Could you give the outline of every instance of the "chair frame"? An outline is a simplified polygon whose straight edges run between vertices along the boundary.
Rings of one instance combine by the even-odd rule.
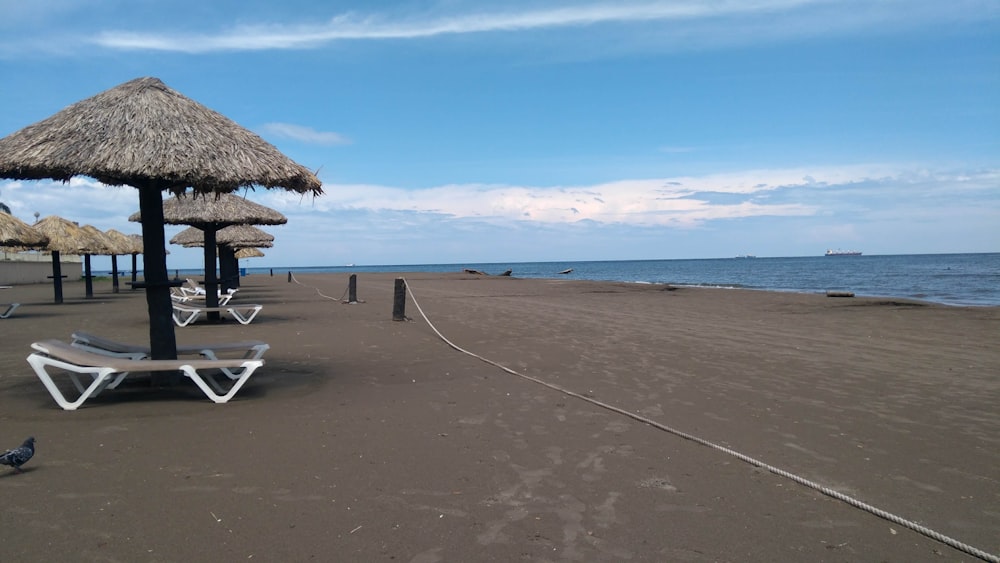
[[[0,304],[0,308],[6,306],[6,310],[2,313],[0,313],[0,319],[5,319],[11,316],[16,309],[20,306],[20,303],[11,303],[9,304]]]
[[[184,327],[196,321],[203,313],[212,312],[224,312],[230,315],[241,324],[246,325],[252,322],[263,306],[255,304],[230,305],[215,307],[202,307],[174,301],[172,317],[177,326]]]

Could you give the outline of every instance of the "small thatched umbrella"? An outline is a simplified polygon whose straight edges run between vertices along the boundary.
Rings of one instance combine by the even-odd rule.
[[[206,307],[216,307],[218,303],[218,279],[216,275],[216,233],[221,229],[235,225],[265,224],[270,225],[284,224],[288,221],[281,213],[232,194],[218,194],[214,197],[195,194],[183,194],[163,202],[164,221],[169,224],[186,224],[204,232],[204,255]],[[129,221],[141,221],[141,211],[130,216]],[[216,311],[208,314],[208,318],[218,321],[219,315]],[[231,276],[223,274],[222,278],[226,286],[231,282]]]
[[[44,247],[48,242],[48,237],[42,233],[10,214],[4,212],[0,212],[0,247],[37,248]]]
[[[233,258],[237,263],[237,268],[239,268],[239,260],[266,256],[258,247],[243,247],[235,250],[233,254]]]
[[[246,259],[258,257],[264,257],[265,253],[256,247],[244,247],[236,250],[234,254],[237,259]]]
[[[87,244],[84,249],[84,264],[85,294],[86,298],[93,298],[93,279],[91,265],[91,255],[106,255],[113,256],[116,250],[113,242],[108,238],[106,234],[95,227],[91,225],[85,225],[80,229],[89,239]]]
[[[86,254],[86,247],[91,244],[90,237],[84,233],[78,224],[57,216],[48,216],[34,223],[33,228],[48,237],[49,241],[44,250],[51,252],[54,293],[54,303],[63,303],[62,279],[60,258],[60,254],[81,255]]]
[[[234,249],[248,247],[271,247],[274,240],[273,236],[260,229],[249,225],[241,224],[226,227],[219,230],[216,234],[216,241],[218,252],[223,289],[227,290],[233,287],[239,287],[239,270],[238,261],[234,255]],[[190,227],[174,236],[170,242],[188,247],[205,246],[205,234],[194,227]]]
[[[269,143],[224,116],[172,90],[155,78],[138,78],[74,104],[48,118],[0,139],[0,178],[68,180],[77,175],[89,176],[109,185],[129,185],[138,189],[145,247],[145,281],[150,322],[151,356],[155,359],[176,359],[176,343],[164,248],[162,192],[182,193],[189,187],[200,193],[229,192],[246,187],[282,188],[302,193],[322,194],[321,183],[312,172],[287,158]]]
[[[133,245],[130,251],[132,262],[131,286],[132,290],[137,289],[137,254],[143,254],[144,248],[142,235],[131,234],[127,236],[132,240]]]
[[[130,236],[113,229],[109,229],[104,233],[113,246],[113,254],[111,254],[112,267],[113,293],[119,293],[120,289],[119,284],[119,274],[117,260],[117,255],[126,255],[133,254],[136,248],[136,242]],[[139,237],[139,247],[141,252],[141,236],[135,235]]]

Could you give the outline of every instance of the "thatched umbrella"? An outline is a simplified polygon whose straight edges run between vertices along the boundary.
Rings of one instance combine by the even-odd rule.
[[[48,242],[48,237],[34,228],[8,213],[0,212],[0,247],[37,248],[44,247]]]
[[[86,247],[91,244],[90,237],[84,233],[78,224],[57,216],[48,216],[34,223],[33,228],[49,238],[49,242],[43,249],[51,253],[53,278],[54,298],[54,303],[63,303],[62,279],[60,258],[60,254],[83,255],[86,251]]]
[[[264,257],[266,254],[256,247],[246,247],[237,249],[234,254],[237,259],[247,259],[257,257]]]
[[[231,225],[217,231],[215,243],[219,246],[225,245],[237,248],[241,248],[257,246],[264,247],[273,246],[274,236],[252,225]],[[204,232],[194,227],[190,227],[180,232],[170,239],[170,244],[177,244],[187,248],[204,246],[205,240]]]
[[[281,213],[238,196],[230,194],[218,194],[214,196],[200,195],[196,194],[182,194],[163,202],[164,222],[171,224],[186,224],[204,232],[204,255],[206,306],[215,308],[218,304],[218,279],[216,275],[216,231],[234,225],[264,224],[271,225],[283,224],[288,221]],[[130,216],[130,221],[141,221],[141,211]],[[219,315],[216,311],[208,314],[210,320],[218,320]],[[226,285],[230,282],[231,276],[222,275]]]
[[[146,77],[133,80],[72,105],[46,119],[0,139],[0,178],[68,180],[77,175],[90,176],[107,185],[129,185],[138,189],[145,247],[145,282],[150,320],[151,356],[155,359],[176,359],[176,345],[164,248],[162,192],[182,193],[189,187],[198,192],[229,192],[246,187],[282,188],[302,193],[322,194],[321,183],[312,172],[291,160],[266,141],[222,115],[165,86],[159,79]]]
[[[112,267],[113,293],[119,293],[120,289],[119,285],[117,255],[128,255],[133,253],[137,247],[135,241],[127,235],[115,229],[109,229],[104,233],[113,246],[113,252],[111,255]],[[139,241],[139,247],[141,252],[141,235]]]
[[[217,231],[216,236],[221,275],[224,290],[239,286],[239,270],[238,261],[234,254],[235,249],[247,247],[271,247],[274,240],[273,236],[258,228],[244,224],[228,226]],[[176,235],[169,241],[173,244],[178,244],[188,247],[205,246],[205,233],[193,227],[189,227]]]

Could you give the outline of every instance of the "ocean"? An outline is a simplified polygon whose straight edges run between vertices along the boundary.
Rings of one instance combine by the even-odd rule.
[[[828,291],[848,291],[860,296],[914,299],[955,306],[1000,306],[1000,253],[979,253],[973,254],[882,255],[752,258],[549,262],[510,262],[488,263],[332,266],[274,268],[245,268],[249,274],[299,272],[308,273],[423,272],[453,272],[472,269],[495,275],[510,269],[514,277],[613,281],[637,283],[663,283],[680,286],[735,288],[804,293],[824,293]],[[247,266],[249,260],[243,260],[240,266]],[[559,274],[566,270],[573,270],[567,274]]]

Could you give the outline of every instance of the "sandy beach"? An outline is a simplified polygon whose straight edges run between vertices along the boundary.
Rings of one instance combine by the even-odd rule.
[[[179,344],[258,339],[271,344],[265,364],[230,404],[213,404],[192,384],[156,390],[139,374],[73,412],[60,410],[25,361],[33,341],[68,337],[76,328],[132,344],[149,343],[145,300],[141,291],[112,294],[110,281],[96,281],[94,299],[86,300],[82,283],[66,284],[64,304],[53,304],[51,286],[17,286],[0,296],[23,304],[13,317],[0,321],[0,449],[15,447],[32,434],[38,450],[21,475],[0,467],[3,561],[674,561],[976,561],[975,556],[641,419],[696,436],[842,493],[993,555],[1000,551],[1000,308],[949,307],[894,300],[616,283],[521,279],[463,274],[403,274],[412,292],[405,322],[392,321],[394,274],[358,274],[358,304],[343,304],[349,277],[338,274],[297,275],[295,283],[280,273],[246,277],[234,302],[264,305],[253,324],[198,324],[175,330]],[[446,345],[422,317],[417,303],[437,329],[458,346],[518,373],[511,373]],[[586,398],[632,413],[628,417]]]

